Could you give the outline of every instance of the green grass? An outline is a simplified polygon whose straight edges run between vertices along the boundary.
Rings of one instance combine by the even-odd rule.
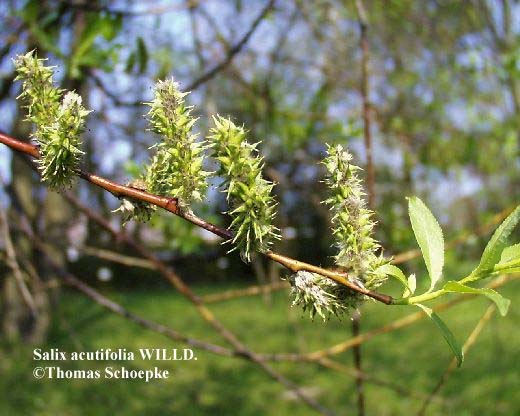
[[[0,415],[166,415],[314,415],[314,411],[292,398],[283,388],[253,364],[243,360],[218,356],[197,350],[198,361],[165,363],[136,360],[122,363],[68,362],[58,364],[65,369],[103,368],[108,365],[147,369],[156,366],[171,370],[171,377],[166,381],[90,380],[34,380],[31,370],[38,364],[31,359],[34,346],[4,343],[0,351],[0,390],[3,398],[0,402]],[[462,368],[455,372],[444,387],[438,400],[431,405],[428,414],[435,415],[511,415],[520,413],[520,404],[516,396],[520,385],[518,311],[515,296],[520,288],[520,282],[515,281],[500,290],[514,302],[506,319],[495,315],[485,328],[474,348],[470,351]],[[405,395],[372,383],[366,383],[367,414],[372,415],[415,414],[422,400],[414,396],[430,392],[451,359],[450,351],[431,322],[422,320],[412,326],[374,338],[363,345],[363,365],[368,374],[414,393]],[[243,298],[210,306],[216,315],[249,346],[259,352],[304,352],[329,346],[350,337],[350,321],[313,322],[289,306],[286,293],[276,293],[269,305],[261,297]],[[77,292],[67,292],[62,296],[46,349],[54,347],[67,351],[88,351],[100,348],[125,348],[136,352],[141,347],[168,348],[184,346],[109,313]],[[105,293],[134,312],[167,325],[189,336],[223,344],[219,336],[203,323],[189,303],[173,291],[158,291]],[[277,363],[274,367],[302,387],[322,404],[341,414],[355,414],[354,382],[351,376],[321,368],[312,363]],[[485,299],[473,299],[441,314],[461,342],[465,339],[489,304]],[[415,311],[413,307],[389,307],[369,302],[363,309],[362,331],[374,328]],[[349,351],[334,358],[351,367],[352,356]],[[210,287],[194,287],[199,294],[226,289],[222,286],[217,289]]]

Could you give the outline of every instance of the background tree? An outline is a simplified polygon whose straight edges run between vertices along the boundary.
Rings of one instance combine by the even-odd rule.
[[[196,105],[194,115],[200,117],[195,132],[205,137],[210,126],[206,124],[217,111],[248,127],[252,141],[263,140],[259,150],[265,157],[264,176],[278,184],[275,188],[279,214],[276,223],[283,237],[275,249],[314,264],[330,263],[332,235],[327,231],[331,213],[319,202],[326,198],[318,163],[325,151],[325,142],[347,144],[358,160],[364,161],[359,24],[354,2],[325,1],[231,2],[175,2],[162,4],[120,1],[111,2],[11,1],[0,4],[1,39],[0,129],[20,138],[29,136],[29,127],[15,99],[19,92],[11,57],[35,49],[60,67],[58,83],[81,94],[86,106],[93,109],[84,138],[87,170],[129,183],[154,153],[148,148],[158,140],[146,128],[143,103],[152,100],[152,82],[172,75],[189,94],[188,103]],[[418,193],[432,208],[447,233],[446,239],[480,228],[493,215],[519,201],[519,52],[518,3],[514,1],[475,1],[468,4],[452,1],[365,1],[370,27],[370,93],[376,185],[377,237],[394,254],[415,247],[403,198]],[[36,232],[54,242],[53,260],[90,278],[88,282],[96,286],[154,288],[161,284],[141,277],[149,272],[106,262],[106,255],[113,255],[113,242],[88,218],[65,206],[60,196],[46,190],[26,164],[2,147],[0,151],[4,206],[25,212]],[[158,216],[149,223],[128,223],[124,229],[171,265],[189,282],[242,282],[255,275],[261,283],[278,280],[282,270],[260,258],[247,266],[210,236],[172,216]],[[58,300],[56,292],[37,290],[41,285],[52,287],[55,273],[28,239],[18,232],[13,242],[38,272],[40,280],[29,278],[38,314],[25,302],[10,268],[4,268],[4,334],[40,342],[48,334],[50,321],[67,326],[68,317],[50,316]],[[73,190],[82,202],[109,219],[121,201],[81,182]],[[205,218],[227,227],[225,195],[213,183],[206,201],[195,207]],[[476,232],[462,248],[453,250],[446,267],[449,273],[457,271],[456,264],[480,254],[486,239]],[[413,261],[405,266],[406,272],[422,274],[422,263]],[[105,277],[111,269],[111,282],[102,284],[95,276]],[[133,258],[135,250],[124,252]]]

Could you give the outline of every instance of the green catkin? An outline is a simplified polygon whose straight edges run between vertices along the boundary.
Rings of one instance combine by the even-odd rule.
[[[271,194],[274,184],[268,181],[262,177],[263,158],[258,155],[257,144],[251,144],[246,141],[246,131],[241,127],[237,126],[229,119],[218,116],[213,118],[215,126],[211,129],[209,138],[214,146],[214,156],[220,163],[220,171],[217,173],[225,178],[223,185],[231,208],[227,213],[233,218],[230,227],[235,236],[230,242],[235,246],[233,250],[239,250],[242,260],[250,262],[254,252],[266,252],[275,240],[280,238],[277,228],[272,224],[275,213],[276,202]]]
[[[329,189],[329,198],[323,202],[332,210],[332,230],[335,240],[334,246],[338,249],[338,253],[335,257],[335,263],[348,273],[350,281],[359,286],[372,290],[379,286],[385,281],[386,275],[377,269],[388,261],[377,253],[380,249],[380,245],[372,236],[375,223],[371,218],[373,214],[366,206],[365,197],[358,174],[361,168],[350,163],[353,156],[340,145],[334,147],[329,146],[327,150],[327,156],[322,162],[326,169],[325,183]],[[310,310],[311,318],[317,314],[324,318],[334,314],[338,316],[350,308],[355,307],[363,299],[362,295],[319,275],[306,272],[300,272],[288,278],[292,286],[293,305],[300,305],[305,310]]]
[[[163,81],[159,81],[155,88],[153,101],[149,103],[150,109],[148,116],[152,131],[161,136],[163,140],[155,146],[156,152],[148,169],[145,176],[145,182],[149,192],[160,195],[177,197],[181,207],[188,208],[191,203],[202,200],[208,187],[206,179],[212,173],[203,170],[204,151],[209,147],[206,141],[197,141],[197,135],[191,132],[197,119],[191,115],[192,107],[185,105],[184,98],[188,93],[180,92],[178,84],[171,79]]]
[[[192,203],[202,200],[206,192],[208,185],[206,178],[213,173],[202,169],[205,150],[209,147],[207,141],[198,141],[192,129],[197,119],[191,115],[192,107],[186,105],[184,99],[189,93],[179,91],[179,85],[172,79],[157,82],[154,91],[154,97],[152,101],[146,104],[150,107],[147,117],[151,126],[150,130],[157,134],[162,138],[161,142],[153,146],[155,153],[142,178],[134,181],[130,185],[157,195],[177,198],[179,205],[182,209],[189,210]],[[156,209],[153,205],[139,201],[124,199],[117,211],[121,212],[124,222],[134,219],[140,221],[148,221]]]
[[[75,172],[78,168],[82,154],[80,137],[85,128],[85,119],[90,112],[83,107],[81,97],[73,92],[66,92],[56,87],[53,82],[54,68],[44,66],[45,59],[37,59],[36,55],[33,51],[14,59],[17,75],[16,80],[23,80],[22,92],[18,98],[22,99],[28,112],[28,118],[36,127],[31,137],[38,143],[40,155],[38,164],[43,180],[53,189],[61,189],[71,185],[75,177]]]
[[[373,212],[366,207],[365,195],[358,174],[361,168],[350,163],[352,159],[352,155],[340,145],[333,147],[328,146],[327,155],[323,162],[326,168],[327,173],[324,181],[330,191],[330,197],[323,202],[330,207],[333,214],[332,221],[332,231],[335,238],[335,247],[339,250],[335,258],[335,263],[346,270],[354,283],[362,284],[366,288],[372,290],[381,285],[387,277],[376,270],[388,261],[376,253],[382,248],[379,243],[372,237],[375,223],[372,219]]]

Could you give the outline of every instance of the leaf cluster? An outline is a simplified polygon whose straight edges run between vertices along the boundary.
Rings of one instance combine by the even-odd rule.
[[[437,314],[430,308],[426,307],[421,303],[449,293],[459,293],[481,295],[486,297],[495,303],[501,315],[506,316],[511,301],[504,298],[494,290],[469,286],[467,283],[478,281],[493,275],[520,271],[520,244],[508,245],[510,236],[520,220],[520,205],[511,213],[497,229],[486,246],[478,266],[466,277],[446,282],[441,289],[435,290],[442,277],[442,271],[444,263],[444,241],[441,228],[434,216],[424,203],[418,197],[410,197],[409,202],[409,214],[413,230],[423,256],[430,280],[430,287],[425,293],[413,296],[416,286],[415,279],[413,275],[406,279],[403,272],[395,266],[387,265],[389,274],[397,278],[404,286],[403,298],[395,300],[395,304],[411,304],[420,307],[432,320],[440,330],[455,355],[460,366],[463,361],[463,353],[453,334]]]

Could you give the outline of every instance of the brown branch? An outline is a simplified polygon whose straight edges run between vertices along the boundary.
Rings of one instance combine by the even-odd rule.
[[[5,213],[4,209],[0,208],[0,225],[1,225],[5,251],[6,255],[6,263],[12,271],[18,288],[22,298],[34,318],[38,317],[38,310],[33,297],[26,283],[21,269],[18,263],[16,254],[13,243],[11,238],[9,225],[6,213]]]
[[[43,255],[46,261],[63,282],[81,292],[106,309],[135,323],[142,327],[164,335],[169,338],[197,348],[217,354],[231,357],[235,354],[232,350],[213,344],[190,338],[168,327],[146,319],[139,316],[129,311],[119,304],[107,298],[63,268],[56,262],[52,258],[49,254],[49,250],[43,242],[34,232],[30,227],[27,220],[24,217],[20,229],[26,235]]]
[[[361,89],[363,105],[364,142],[367,161],[366,163],[367,177],[368,205],[371,210],[375,211],[375,177],[372,153],[371,118],[370,109],[369,61],[368,26],[367,14],[363,4],[362,0],[356,0],[355,4],[360,30],[360,46],[362,51],[361,64]],[[359,372],[356,376],[356,387],[358,416],[365,416],[364,378],[362,376],[362,360],[361,345],[359,344],[353,347],[353,355],[355,368]],[[358,310],[353,314],[352,321],[352,335],[354,338],[360,335],[360,314]]]
[[[216,294],[204,296],[205,302],[216,302],[223,301],[243,296],[254,296],[262,293],[261,290],[277,291],[291,287],[287,283],[281,282],[274,282],[261,287],[257,286],[252,286],[242,289],[231,290]],[[489,233],[511,213],[515,206],[507,208],[496,214],[485,224],[479,227],[474,231],[464,231],[457,236],[446,243],[446,248],[455,247],[466,242],[469,238],[476,236],[481,236]],[[396,254],[392,259],[392,264],[401,264],[421,256],[420,249],[415,249]]]
[[[222,70],[229,65],[234,58],[243,48],[247,43],[261,22],[274,6],[276,0],[269,0],[255,20],[254,20],[249,29],[237,43],[230,48],[222,62],[219,63],[190,83],[184,90],[190,91],[198,87],[202,84],[210,80]]]
[[[135,257],[125,255],[112,251],[88,246],[84,246],[80,248],[79,247],[79,251],[88,256],[96,257],[100,259],[105,260],[123,265],[129,267],[135,267],[154,270],[154,267],[150,261]]]
[[[177,198],[172,198],[156,195],[128,186],[122,185],[99,176],[78,169],[77,175],[83,179],[109,192],[118,198],[129,198],[149,203],[162,208],[214,234],[226,239],[232,239],[233,234],[230,230],[221,228],[198,217],[193,213],[182,210],[177,202]],[[345,286],[354,291],[368,296],[386,304],[392,304],[393,298],[389,296],[360,287],[350,282],[346,273],[329,270],[303,262],[288,257],[268,250],[264,255],[272,260],[277,262],[293,272],[304,270],[322,275],[331,279]],[[35,158],[39,158],[38,146],[23,142],[0,132],[0,142],[8,146],[13,149],[31,156]]]
[[[386,304],[392,304],[393,298],[390,296],[386,295],[359,287],[352,283],[348,279],[348,274],[342,272],[324,269],[320,267],[316,266],[270,251],[263,254],[272,260],[277,262],[285,267],[295,273],[299,271],[307,271],[319,274],[325,277],[327,277],[351,289],[352,290],[365,295]]]
[[[117,240],[125,243],[132,248],[144,258],[151,262],[156,270],[184,296],[194,305],[201,317],[215,329],[235,350],[234,355],[255,363],[274,379],[288,389],[293,391],[302,401],[322,414],[327,415],[333,414],[328,410],[311,398],[296,385],[273,369],[259,357],[259,355],[251,351],[237,339],[235,335],[224,326],[203,303],[202,299],[194,294],[186,284],[171,268],[167,266],[152,253],[126,233],[117,231],[106,219],[83,204],[71,193],[68,192],[63,195],[68,201],[84,213],[92,220],[111,234]]]
[[[230,300],[236,298],[248,296],[253,296],[266,293],[266,291],[271,292],[280,290],[290,288],[290,284],[285,281],[281,281],[263,285],[256,285],[241,289],[230,290],[218,293],[202,296],[204,303],[214,303],[222,301]]]
[[[371,106],[369,94],[369,53],[368,30],[368,23],[366,11],[361,0],[356,0],[355,3],[358,16],[360,31],[360,44],[362,51],[362,57],[361,68],[362,72],[361,89],[363,104],[364,138],[365,148],[367,161],[366,165],[367,173],[368,203],[371,210],[374,210],[375,204],[375,174],[373,160],[373,154],[371,128]]]
[[[467,339],[462,348],[464,355],[466,354],[476,341],[481,332],[496,310],[495,304],[491,304],[487,309]],[[453,358],[449,365],[443,373],[440,379],[430,394],[423,403],[416,416],[423,416],[425,413],[428,406],[435,397],[446,382],[452,373],[457,367],[457,362],[456,358]]]

